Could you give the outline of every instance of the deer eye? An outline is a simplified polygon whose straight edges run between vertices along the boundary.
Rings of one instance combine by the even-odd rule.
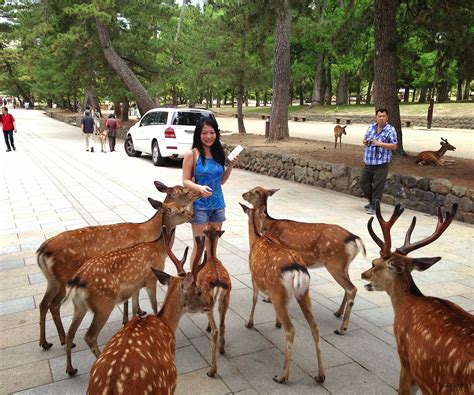
[[[372,265],[372,268],[376,267],[375,266],[373,262],[371,265]]]

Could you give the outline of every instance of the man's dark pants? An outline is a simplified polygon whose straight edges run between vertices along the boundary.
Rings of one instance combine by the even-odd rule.
[[[13,130],[8,130],[10,131],[3,131],[4,135],[5,143],[7,147],[8,150],[10,150],[15,147],[14,143],[13,134]]]
[[[359,181],[360,186],[365,195],[369,201],[370,204],[375,205],[375,201],[377,200],[381,201],[383,195],[385,183],[388,175],[389,163],[378,165],[366,165],[362,171]]]

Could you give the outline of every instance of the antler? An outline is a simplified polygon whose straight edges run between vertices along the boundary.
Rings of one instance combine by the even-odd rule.
[[[377,218],[381,227],[383,233],[384,241],[381,240],[375,233],[372,227],[372,224],[374,217],[371,217],[368,223],[368,230],[371,236],[378,246],[381,248],[380,254],[384,259],[390,255],[391,243],[390,229],[405,209],[401,208],[401,203],[397,203],[394,208],[393,213],[389,221],[385,221],[381,215],[380,206],[380,201],[375,201],[376,214]]]
[[[446,211],[446,217],[444,220],[441,207],[437,208],[438,222],[435,230],[432,235],[424,239],[419,241],[412,244],[410,242],[411,235],[415,226],[416,222],[416,217],[414,217],[406,235],[404,245],[401,247],[396,249],[396,252],[402,255],[406,255],[411,252],[415,250],[425,246],[433,242],[442,235],[451,223],[456,213],[458,208],[458,204],[454,203],[451,211]]]
[[[167,253],[170,258],[175,265],[176,267],[178,276],[184,276],[186,273],[183,266],[186,261],[187,256],[189,248],[190,247],[186,247],[183,257],[180,261],[171,250],[170,246],[170,242],[172,237],[174,233],[175,228],[174,230],[173,228],[171,232],[168,232],[167,228],[163,225],[162,229],[164,237],[164,242]]]
[[[193,262],[192,263],[192,272],[195,282],[196,280],[199,272],[204,266],[207,260],[207,252],[204,256],[204,258],[201,264],[199,264],[201,257],[205,247],[205,237],[203,236],[196,236],[195,239],[196,244],[197,248],[196,254]]]

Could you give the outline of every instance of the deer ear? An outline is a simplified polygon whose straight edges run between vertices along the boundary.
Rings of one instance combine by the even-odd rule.
[[[242,208],[244,212],[244,213],[248,214],[250,209],[250,208],[243,204],[239,202],[239,203]]]
[[[187,272],[185,276],[181,283],[182,290],[183,289],[185,289],[192,285],[193,281],[194,283],[194,278],[192,273],[191,272]]]
[[[149,203],[150,201],[151,206],[157,210],[160,210],[162,206],[162,202],[157,201],[151,198],[148,198]]]
[[[401,259],[390,259],[386,264],[389,271],[395,273],[399,274],[404,272],[406,267],[405,262]]]
[[[441,260],[441,257],[424,257],[422,258],[414,258],[412,259],[413,269],[419,271],[425,271],[440,260]]]
[[[154,181],[154,184],[158,191],[164,193],[166,193],[168,188],[166,185],[159,181]]]
[[[279,191],[279,189],[269,189],[268,191],[268,195],[271,196],[275,193]]]
[[[159,281],[162,285],[166,285],[169,284],[171,276],[166,273],[162,271],[151,268],[151,269]]]
[[[219,234],[219,238],[226,232],[223,230],[221,230],[217,233]]]

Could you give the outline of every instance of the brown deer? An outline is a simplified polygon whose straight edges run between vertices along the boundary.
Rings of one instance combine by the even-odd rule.
[[[336,149],[337,147],[337,142],[339,138],[340,148],[341,150],[342,148],[342,134],[347,135],[346,130],[347,125],[342,126],[338,124],[334,128],[335,146]]]
[[[47,289],[40,305],[40,337],[39,344],[45,351],[53,345],[46,341],[46,333],[45,324],[47,310],[51,312],[61,344],[65,344],[65,334],[60,315],[60,307],[65,295],[66,282],[71,279],[75,272],[88,260],[101,255],[140,243],[154,241],[160,236],[163,223],[162,212],[157,212],[154,216],[144,223],[122,223],[110,225],[92,226],[74,230],[63,232],[45,241],[36,251],[38,264],[47,281]],[[175,203],[182,206],[188,205],[198,198],[199,194],[185,187],[177,186],[168,188],[162,183],[156,180],[155,185],[159,191],[167,194],[164,203]],[[158,211],[161,207],[161,203],[149,198],[150,204]]]
[[[418,154],[416,158],[415,163],[421,165],[434,165],[438,166],[451,165],[456,161],[452,160],[440,159],[448,150],[453,151],[457,148],[452,145],[445,139],[441,138],[441,143],[440,141],[441,148],[437,151],[424,151]]]
[[[186,273],[183,268],[186,256],[180,261],[171,251],[169,244],[165,244],[170,257],[178,271],[178,278],[158,270],[152,269],[161,284],[169,286],[161,309],[158,315],[150,315],[144,318],[136,316],[130,321],[115,335],[109,340],[102,353],[92,366],[87,394],[173,394],[176,386],[177,374],[175,362],[175,352],[176,344],[175,333],[181,316],[186,313],[208,312],[211,307],[209,301],[201,291],[195,281],[199,272],[205,264],[198,264],[204,249],[204,237],[196,237],[196,244],[198,249],[191,272]]]
[[[372,260],[372,268],[362,273],[362,279],[371,282],[365,286],[369,291],[378,290],[385,290],[390,296],[395,313],[394,330],[401,366],[399,386],[399,394],[414,394],[418,387],[423,394],[474,394],[474,316],[448,300],[424,296],[414,282],[411,274],[412,270],[424,271],[440,260],[442,257],[424,258],[409,258],[408,254],[433,242],[443,234],[453,220],[457,210],[457,204],[453,205],[451,212],[447,212],[444,219],[440,208],[438,208],[438,223],[433,234],[413,244],[410,240],[416,221],[415,216],[406,234],[404,245],[392,252],[390,229],[404,210],[397,204],[389,221],[383,219],[380,212],[380,204],[376,202],[376,215],[383,233],[383,242],[372,229],[373,216],[368,223],[368,231],[380,249],[380,258]]]
[[[286,333],[286,348],[284,366],[282,372],[273,378],[275,382],[282,383],[288,380],[295,331],[288,313],[288,305],[290,298],[295,297],[310,327],[315,345],[318,364],[318,375],[314,378],[318,382],[324,382],[325,376],[321,355],[319,328],[312,314],[311,299],[309,295],[309,284],[310,276],[299,255],[295,252],[285,247],[273,238],[261,235],[260,230],[266,217],[262,209],[253,209],[241,204],[244,211],[248,216],[249,238],[250,249],[249,256],[249,265],[252,277],[253,293],[252,307],[248,323],[246,324],[247,328],[252,328],[255,308],[259,291],[266,295],[271,296],[277,319],[277,327],[280,322]]]
[[[68,282],[68,292],[66,299],[71,299],[74,306],[73,318],[66,339],[67,363],[66,372],[71,376],[77,373],[77,369],[73,368],[71,352],[74,338],[77,330],[88,310],[92,310],[93,318],[84,338],[89,347],[96,357],[101,354],[96,340],[116,305],[134,297],[134,315],[137,314],[138,297],[140,288],[145,287],[149,297],[154,314],[158,314],[156,295],[156,278],[150,269],[163,270],[166,256],[166,251],[162,242],[170,244],[170,240],[163,240],[163,232],[159,239],[153,242],[138,244],[134,246],[107,254],[87,261]],[[173,225],[191,221],[194,215],[188,209],[175,219]],[[163,205],[163,210],[167,210],[167,206],[175,203]]]
[[[355,235],[338,225],[321,223],[305,223],[288,220],[270,218],[267,209],[267,199],[279,189],[266,189],[262,187],[256,187],[242,195],[245,200],[252,204],[255,209],[262,208],[266,214],[263,222],[262,233],[277,240],[284,246],[298,252],[302,259],[302,263],[308,268],[315,268],[324,266],[337,282],[345,291],[343,299],[339,309],[333,314],[337,317],[344,316],[340,328],[335,330],[334,333],[343,335],[348,327],[351,311],[357,291],[349,276],[349,265],[358,253],[362,251],[365,257],[366,253],[364,245],[360,237]]]
[[[230,276],[222,263],[216,256],[217,242],[224,232],[217,227],[210,225],[204,232],[206,239],[206,249],[207,257],[206,264],[199,274],[197,280],[197,284],[208,299],[212,301],[213,307],[217,302],[220,319],[219,332],[215,322],[212,309],[207,313],[209,322],[207,331],[211,333],[211,367],[207,374],[209,377],[213,377],[217,371],[217,339],[219,334],[219,352],[224,355],[225,349],[225,317],[229,306],[230,294],[232,286]]]

